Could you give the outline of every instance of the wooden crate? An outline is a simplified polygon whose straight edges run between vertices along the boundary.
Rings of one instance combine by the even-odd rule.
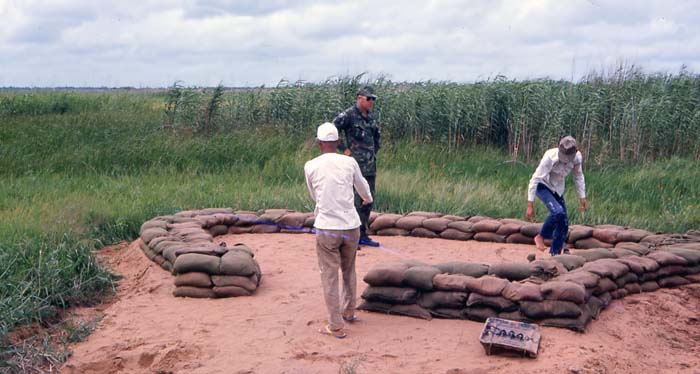
[[[515,353],[524,357],[537,358],[540,339],[540,329],[538,325],[492,317],[487,319],[481,332],[480,341],[484,348],[487,355],[504,352]]]

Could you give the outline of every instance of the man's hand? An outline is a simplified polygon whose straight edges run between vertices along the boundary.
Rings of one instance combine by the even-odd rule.
[[[587,202],[585,198],[580,198],[580,206],[579,211],[583,212],[584,211],[587,209]]]
[[[527,220],[531,222],[534,222],[535,214],[534,206],[534,202],[532,202],[528,201],[527,206],[526,213],[525,215]]]
[[[374,201],[363,200],[362,203],[363,206],[365,206],[370,204]]]
[[[343,152],[344,155],[349,156],[353,153],[352,152],[349,148],[346,148]]]

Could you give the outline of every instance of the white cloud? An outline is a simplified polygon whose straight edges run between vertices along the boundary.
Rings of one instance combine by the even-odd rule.
[[[434,80],[475,81],[503,74],[515,79],[580,77],[589,71],[624,61],[640,65],[648,71],[676,72],[683,63],[693,71],[700,69],[700,55],[693,46],[700,45],[700,11],[693,1],[534,0],[466,1],[462,0],[384,1],[355,0],[351,1],[149,0],[116,2],[77,0],[0,0],[0,86],[124,85],[141,86],[167,86],[177,79],[193,85],[214,85],[221,82],[227,85],[275,85],[280,79],[320,81],[332,76],[368,72],[374,76],[385,74],[397,81]]]

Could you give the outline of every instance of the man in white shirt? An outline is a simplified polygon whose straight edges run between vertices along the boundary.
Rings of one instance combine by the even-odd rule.
[[[373,200],[368,183],[363,176],[357,161],[351,157],[335,153],[339,140],[337,128],[331,123],[327,122],[318,127],[317,138],[322,154],[306,163],[304,167],[306,182],[311,197],[316,204],[315,211],[316,247],[325,301],[329,315],[328,325],[319,331],[339,338],[345,338],[344,323],[357,321],[355,314],[356,283],[355,261],[360,233],[359,229],[361,222],[354,204],[354,188],[362,199],[364,204],[370,204]],[[341,292],[342,308],[338,293],[339,286],[338,273],[340,267],[344,284]]]
[[[539,233],[535,238],[535,244],[539,250],[545,250],[544,238],[551,240],[550,255],[560,255],[568,233],[568,215],[566,205],[563,197],[565,186],[565,177],[573,171],[573,179],[580,202],[580,211],[584,211],[587,207],[585,192],[585,182],[582,170],[582,155],[577,149],[576,140],[570,136],[565,136],[560,140],[558,148],[553,148],[546,151],[540,163],[529,182],[528,193],[528,202],[526,212],[526,219],[533,221],[535,216],[534,205],[535,194],[544,203],[550,213],[543,225]]]

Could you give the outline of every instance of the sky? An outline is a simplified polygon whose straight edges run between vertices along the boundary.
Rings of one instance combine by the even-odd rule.
[[[547,78],[577,81],[588,73],[612,71],[616,66],[636,66],[648,73],[678,73],[683,65],[690,73],[700,73],[700,7],[695,0],[473,0],[372,1],[194,0],[0,0],[0,87],[102,87],[167,87],[178,81],[187,86],[275,86],[282,82],[317,82],[365,73],[368,80],[381,77],[397,82],[447,81],[468,83],[493,79],[499,75],[518,80]]]

